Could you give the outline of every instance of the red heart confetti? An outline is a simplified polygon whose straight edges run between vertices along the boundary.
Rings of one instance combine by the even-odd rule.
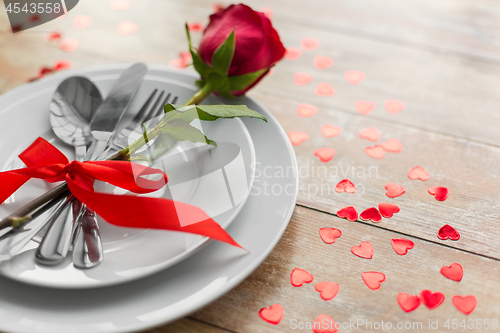
[[[320,314],[315,320],[313,324],[312,331],[314,333],[335,333],[339,330],[335,327],[338,326],[335,321],[331,318],[323,314]]]
[[[367,115],[376,108],[376,104],[374,102],[370,101],[356,101],[354,105],[356,110],[361,114],[363,115]]]
[[[381,144],[379,145],[387,152],[396,153],[400,153],[402,150],[402,146],[401,142],[398,139],[392,138]]]
[[[438,238],[442,240],[445,240],[450,239],[455,241],[460,239],[460,235],[456,229],[455,229],[451,226],[447,224],[445,225],[439,229],[438,234]]]
[[[395,252],[399,255],[406,255],[408,251],[409,250],[414,248],[414,244],[415,243],[410,240],[404,239],[392,239],[392,246]]]
[[[288,60],[292,61],[297,59],[301,56],[302,52],[299,48],[295,47],[288,47],[290,48],[286,48],[286,51],[284,57]]]
[[[380,159],[382,159],[385,155],[385,151],[381,146],[377,145],[373,147],[366,147],[365,150],[364,150],[367,155],[373,158]]]
[[[335,283],[331,282],[328,282],[324,281],[326,282],[320,282],[316,283],[315,288],[316,291],[320,292],[320,296],[322,299],[327,301],[333,299],[337,294],[339,290],[339,285]]]
[[[313,116],[317,114],[318,112],[318,108],[312,105],[306,103],[302,103],[297,106],[297,113],[299,116],[300,117],[304,118]]]
[[[136,23],[129,21],[123,21],[118,24],[117,29],[118,34],[122,36],[126,36],[137,32],[138,30],[138,26]]]
[[[39,16],[35,14],[35,15],[30,16],[29,18],[29,22],[36,22],[40,21],[40,16]]]
[[[381,222],[382,218],[382,217],[379,211],[374,207],[372,207],[365,210],[360,214],[360,218],[363,220],[367,221],[370,220],[375,223],[377,223]]]
[[[322,97],[332,96],[334,95],[336,91],[335,90],[330,84],[324,82],[318,84],[315,89],[314,92],[317,96],[324,96]]]
[[[399,196],[405,193],[406,190],[400,185],[398,184],[389,182],[385,184],[386,194],[386,196],[390,198],[394,198]]]
[[[92,19],[90,16],[84,15],[78,15],[74,18],[73,23],[73,27],[76,29],[84,29],[88,27],[92,24]]]
[[[361,139],[365,139],[374,142],[378,141],[380,138],[380,134],[377,128],[375,127],[371,127],[364,129],[359,132],[359,136]]]
[[[382,216],[386,218],[390,218],[394,215],[392,214],[399,213],[400,209],[396,204],[388,203],[379,203],[378,208],[379,206],[379,210]]]
[[[279,324],[282,319],[284,314],[284,310],[282,306],[279,304],[274,304],[267,308],[262,308],[259,312],[259,316],[265,321],[272,324],[277,325]]]
[[[227,7],[223,4],[217,3],[211,5],[212,9],[213,12],[216,13],[221,11],[225,9]]]
[[[204,25],[202,23],[196,22],[192,22],[194,23],[188,23],[188,30],[191,32],[195,32],[193,33],[200,32],[204,29]]]
[[[301,144],[309,139],[309,135],[306,133],[298,131],[290,131],[289,133],[288,131],[288,136],[293,146],[300,146]]]
[[[335,190],[340,193],[345,192],[350,193],[354,193],[356,192],[356,188],[354,184],[348,179],[343,179],[336,185]]]
[[[65,40],[59,44],[59,48],[64,51],[69,52],[75,52],[79,45],[79,42],[77,38],[72,37]]]
[[[439,292],[433,293],[429,290],[425,290],[421,291],[420,296],[422,303],[426,306],[431,310],[436,308],[442,304],[445,298],[444,294],[443,294]]]
[[[318,40],[313,38],[303,38],[301,41],[301,46],[302,50],[307,51],[309,51],[314,50],[318,48],[320,44]]]
[[[300,287],[301,286],[305,283],[309,283],[313,281],[314,279],[313,275],[310,273],[304,270],[298,268],[294,268],[291,274],[291,284],[296,287]]]
[[[384,282],[386,278],[385,274],[384,274],[380,272],[369,271],[371,272],[366,272],[362,273],[362,278],[367,287],[373,290],[376,290],[380,288],[382,282]]]
[[[405,103],[402,102],[397,100],[386,100],[384,103],[384,107],[389,114],[396,114],[404,110],[406,106]]]
[[[460,296],[461,295],[457,295],[452,298],[452,302],[455,307],[461,312],[466,315],[472,313],[477,305],[477,301],[476,297],[472,295],[468,295],[464,297]]]
[[[331,67],[334,65],[334,61],[332,58],[325,56],[318,55],[320,56],[316,56],[313,61],[313,65],[316,69],[321,70],[323,70]]]
[[[42,67],[39,71],[39,76],[43,76],[49,74],[53,72],[53,69],[48,67]]]
[[[425,181],[429,179],[430,177],[427,171],[423,168],[419,166],[417,166],[413,168],[408,172],[408,177],[413,180],[415,180],[419,179],[423,181]]]
[[[319,148],[314,151],[314,155],[318,157],[319,157],[320,161],[323,162],[329,162],[335,155],[335,150],[330,148]]]
[[[57,70],[61,70],[71,68],[72,66],[72,62],[67,60],[60,60],[55,64],[53,69],[57,71]]]
[[[109,4],[110,9],[114,11],[123,11],[129,8],[130,7],[130,3],[129,0],[111,0]]]
[[[262,7],[260,10],[267,18],[272,19],[274,15],[274,14],[271,8],[269,7]]]
[[[174,59],[169,62],[169,66],[173,68],[179,69],[183,69],[187,67],[187,64],[185,60],[181,58],[176,58],[178,59]]]
[[[333,244],[335,241],[335,239],[341,237],[342,233],[339,229],[331,228],[321,228],[319,231],[320,236],[323,241],[327,244]]]
[[[61,38],[61,34],[57,32],[53,32],[45,35],[45,40],[51,42],[58,42]]]
[[[329,138],[337,136],[342,132],[342,128],[338,126],[334,126],[330,124],[323,124],[321,127],[321,131],[322,135],[326,138]]]
[[[430,187],[428,190],[429,194],[430,194],[434,195],[436,200],[440,201],[444,201],[448,198],[449,192],[448,188],[444,187]]]
[[[397,300],[400,307],[406,312],[411,312],[418,308],[420,306],[421,302],[420,297],[417,295],[410,295],[406,293],[399,293],[397,297]]]
[[[364,72],[353,70],[354,71],[349,71],[345,72],[344,76],[347,82],[352,85],[357,85],[361,83],[361,82],[365,80],[366,76]]]
[[[461,265],[457,263],[454,263],[449,266],[443,266],[440,271],[443,276],[447,277],[447,278],[458,282],[462,280],[463,276],[463,269]]]
[[[367,241],[363,241],[359,246],[354,246],[351,248],[351,252],[355,255],[359,257],[367,259],[371,259],[373,256],[373,251],[374,253],[373,247],[371,243]]]
[[[357,220],[358,218],[358,214],[355,208],[356,207],[350,206],[343,208],[336,213],[339,218],[345,218],[350,221],[353,222]]]
[[[312,76],[306,73],[298,72],[294,74],[293,79],[294,79],[294,83],[299,86],[303,86],[309,84],[312,80]]]

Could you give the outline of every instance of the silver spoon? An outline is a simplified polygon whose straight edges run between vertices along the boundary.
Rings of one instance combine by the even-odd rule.
[[[75,147],[76,160],[81,161],[85,158],[87,145],[92,141],[89,125],[92,118],[103,100],[98,90],[91,81],[83,77],[72,77],[63,81],[56,90],[50,105],[50,120],[53,131],[61,140]],[[67,255],[74,237],[71,232],[78,229],[74,224],[80,211],[81,203],[70,195],[58,205],[55,211],[57,213],[51,217],[49,226],[36,253],[36,259],[38,263],[46,265],[56,265],[62,262]],[[62,205],[71,201],[73,205],[67,205],[67,209],[57,209]]]

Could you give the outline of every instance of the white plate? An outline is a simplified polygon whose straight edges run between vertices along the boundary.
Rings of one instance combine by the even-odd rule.
[[[85,290],[65,290],[36,287],[0,277],[0,331],[37,333],[130,332],[148,329],[180,318],[208,304],[237,285],[257,268],[276,245],[286,228],[295,206],[298,187],[297,165],[294,152],[285,132],[274,117],[260,105],[247,97],[236,101],[264,114],[268,120],[267,124],[251,119],[243,120],[255,145],[257,163],[255,180],[252,192],[241,212],[227,230],[249,253],[219,242],[211,242],[200,251],[177,265],[146,278],[118,286]],[[193,84],[195,77],[157,66],[152,68],[153,72]],[[122,70],[125,66],[112,67]]]
[[[186,202],[201,208],[216,220],[223,228],[227,228],[240,211],[248,197],[254,176],[255,151],[247,129],[240,119],[196,123],[208,137],[220,143],[216,149],[211,146],[182,141],[161,161],[152,166],[164,169],[170,180],[167,188],[147,195],[157,197],[170,197],[177,201]],[[103,243],[104,262],[93,269],[82,270],[74,268],[70,255],[63,264],[56,266],[44,266],[36,263],[34,253],[38,244],[31,241],[15,257],[0,263],[0,274],[25,283],[56,288],[88,288],[114,285],[142,278],[171,266],[190,255],[209,239],[192,234],[164,231],[115,227],[101,219],[99,224]],[[73,156],[73,149],[55,137],[50,128],[48,113],[48,105],[57,86],[63,79],[78,72],[91,79],[105,96],[121,72],[120,68],[108,68],[68,71],[32,84],[28,84],[0,98],[0,164],[4,170],[21,167],[22,163],[16,155],[39,136],[46,138],[69,156]],[[125,116],[130,119],[155,88],[166,91],[179,98],[178,103],[188,100],[196,91],[195,87],[162,75],[148,72]],[[40,180],[32,180],[25,185],[9,200],[0,206],[0,216],[5,216],[30,200],[48,190],[52,185]],[[225,159],[224,166],[206,170],[206,166]],[[214,97],[206,101],[212,104],[220,103]],[[123,190],[117,189],[116,193],[123,194]],[[43,215],[38,220],[45,220]],[[37,231],[32,227],[32,233]]]

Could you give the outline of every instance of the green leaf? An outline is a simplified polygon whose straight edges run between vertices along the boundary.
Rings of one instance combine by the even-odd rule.
[[[192,46],[190,33],[188,27],[187,23],[185,26],[188,41],[189,49],[190,52],[192,57],[193,65],[196,71],[203,77],[208,77],[210,73],[211,69],[201,58],[198,53]]]
[[[190,122],[195,119],[198,119],[206,121],[212,121],[221,118],[250,117],[260,119],[267,122],[267,119],[259,113],[250,109],[245,105],[193,105],[187,106],[173,105],[169,103],[165,107],[166,112],[165,119],[169,122],[177,119],[181,119],[187,122]]]
[[[212,58],[212,68],[221,74],[226,75],[229,68],[234,55],[235,43],[235,34],[234,29],[227,38],[218,48],[215,52]]]
[[[177,140],[173,139],[171,136],[166,133],[161,133],[155,140],[153,145],[154,149],[153,153],[150,157],[150,161],[153,162],[160,157],[174,146],[177,141]]]
[[[215,146],[217,146],[216,142],[207,138],[201,131],[196,128],[192,126],[188,122],[181,119],[176,119],[160,128],[161,132],[168,134],[172,138],[179,141],[183,141],[200,142],[209,144]]]
[[[268,70],[269,69],[265,69],[251,73],[246,74],[237,76],[230,76],[228,77],[229,83],[229,90],[232,91],[241,91],[245,89],[249,86],[258,78]]]

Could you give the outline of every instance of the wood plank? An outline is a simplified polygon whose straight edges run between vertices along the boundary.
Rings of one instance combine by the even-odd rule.
[[[144,331],[144,333],[191,333],[195,332],[210,333],[226,333],[231,331],[224,329],[218,328],[212,325],[202,322],[198,320],[187,317],[174,322],[170,324],[166,325],[150,330]]]
[[[270,109],[287,131],[302,131],[309,134],[310,140],[295,148],[298,158],[301,181],[298,202],[302,205],[333,213],[346,206],[354,205],[359,212],[373,206],[377,207],[380,202],[390,202],[398,204],[402,211],[392,218],[384,220],[377,226],[492,257],[500,258],[500,244],[496,241],[500,238],[499,215],[500,180],[497,172],[500,168],[500,149],[447,136],[391,124],[357,115],[351,115],[336,111],[321,109],[317,115],[309,118],[299,118],[295,111],[296,103],[266,96],[254,92],[253,96]],[[395,154],[389,153],[381,160],[372,158],[364,153],[364,148],[376,144],[359,138],[358,134],[361,130],[373,126],[381,132],[380,143],[392,138],[400,139],[404,151]],[[460,241],[440,241],[437,237],[438,229],[445,224],[451,224],[461,233]],[[355,194],[337,193],[333,187],[344,178],[350,178],[358,188]],[[429,181],[411,180],[407,177],[408,171],[419,164],[431,174]],[[384,185],[389,182],[400,184],[406,189],[406,193],[392,200],[386,196]],[[343,132],[337,137],[326,139],[321,135],[320,126],[325,123],[341,126]],[[323,147],[333,148],[336,152],[335,157],[328,163],[321,162],[313,153],[315,149]],[[433,186],[443,186],[449,188],[450,194],[446,201],[438,201],[426,191]]]
[[[424,329],[396,330],[410,332],[448,332],[443,326],[448,319],[466,320],[473,319],[497,319],[500,311],[500,285],[490,277],[500,275],[500,262],[480,257],[410,237],[416,246],[404,256],[397,255],[391,247],[391,238],[401,238],[400,234],[386,231],[359,223],[353,223],[305,208],[297,207],[291,222],[279,244],[262,265],[236,288],[212,304],[194,314],[195,318],[238,332],[291,332],[291,319],[300,322],[312,322],[320,313],[329,316],[337,322],[364,320],[372,323],[384,321],[393,323],[422,322]],[[414,312],[406,313],[399,308],[396,298],[399,293],[417,294],[424,289],[442,292],[445,296],[444,304],[431,311],[422,305]],[[258,315],[259,310],[276,303],[284,306],[284,318],[276,327],[261,320]],[[473,295],[479,300],[475,311],[466,317],[451,304],[451,297],[458,295]],[[331,301],[323,301],[313,287],[319,281],[330,281],[341,285],[337,296]],[[380,271],[387,275],[379,290],[369,290],[361,280],[361,273],[366,271]],[[290,283],[290,273],[295,268],[305,269],[314,275],[314,281],[301,287],[293,287]],[[460,283],[450,280],[440,274],[440,268],[455,262],[462,264],[465,275]],[[362,241],[370,241],[374,248],[374,255],[372,260],[358,258],[351,253],[351,247],[357,245]],[[343,235],[330,245],[324,243],[319,237],[318,230],[323,227],[339,228]],[[340,332],[390,332],[395,330],[369,330],[363,326],[356,329],[341,329]],[[439,321],[439,330],[428,330],[429,321]],[[491,332],[492,330],[473,329],[474,332]],[[458,333],[472,331],[459,329]]]

